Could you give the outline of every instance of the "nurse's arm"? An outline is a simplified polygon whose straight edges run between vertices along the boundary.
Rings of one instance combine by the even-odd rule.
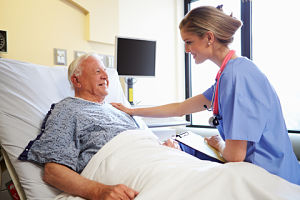
[[[218,135],[210,137],[204,139],[208,142],[208,144],[218,150],[222,155],[224,159],[228,162],[239,162],[244,161],[246,155],[247,147],[247,141],[243,140],[226,140],[225,143],[219,135]]]
[[[224,149],[220,151],[225,160],[229,162],[243,162],[246,156],[247,146],[247,141],[243,140],[226,140],[225,143]]]
[[[142,116],[147,117],[168,117],[181,116],[192,113],[201,111],[205,109],[204,105],[206,105],[210,109],[211,101],[206,98],[203,94],[200,94],[193,97],[189,98],[184,101],[177,103],[166,104],[161,106],[142,108],[128,108],[118,103],[111,103],[114,107],[125,112],[130,115]]]

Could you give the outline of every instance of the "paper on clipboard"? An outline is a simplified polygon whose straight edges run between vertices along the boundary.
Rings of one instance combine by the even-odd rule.
[[[176,136],[175,140],[184,144],[188,146],[213,158],[220,160],[220,161],[225,162],[225,160],[218,151],[209,145],[207,143],[204,139],[205,138],[201,136],[190,131],[188,131],[181,133],[176,135]]]

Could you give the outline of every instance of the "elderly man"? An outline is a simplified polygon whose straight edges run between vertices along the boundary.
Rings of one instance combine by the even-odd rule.
[[[20,155],[19,159],[31,161],[39,164],[44,165],[44,181],[57,188],[67,193],[89,199],[133,199],[137,196],[138,192],[122,184],[116,185],[107,185],[87,179],[79,174],[84,168],[95,153],[111,139],[123,131],[130,129],[137,129],[138,126],[132,117],[114,108],[109,104],[105,103],[104,99],[108,93],[107,88],[109,84],[108,80],[108,76],[102,63],[94,54],[86,54],[74,60],[69,67],[68,77],[75,91],[75,97],[69,97],[52,106],[43,123],[41,133],[35,140],[30,142],[25,151]]]

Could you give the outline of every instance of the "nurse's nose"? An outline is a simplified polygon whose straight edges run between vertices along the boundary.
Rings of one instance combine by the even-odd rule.
[[[185,52],[187,53],[191,52],[190,47],[190,46],[186,44],[185,47]]]

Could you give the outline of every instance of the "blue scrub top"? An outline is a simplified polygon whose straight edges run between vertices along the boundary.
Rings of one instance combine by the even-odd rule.
[[[247,140],[247,152],[245,161],[255,164],[262,167],[270,172],[283,178],[293,183],[300,185],[300,165],[293,151],[283,116],[279,99],[275,91],[264,74],[258,68],[253,62],[243,56],[229,61],[220,78],[219,87],[219,94],[218,99],[219,105],[220,125],[217,127],[223,140],[229,139],[234,140]],[[211,100],[214,92],[213,86],[203,93],[206,98]]]

